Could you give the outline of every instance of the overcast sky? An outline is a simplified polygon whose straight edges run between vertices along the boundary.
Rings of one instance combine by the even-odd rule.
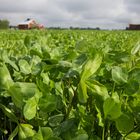
[[[0,0],[0,19],[8,19],[12,25],[16,25],[21,22],[25,20],[27,18],[32,18],[36,19],[36,21],[45,25],[46,26],[53,26],[68,27],[72,26],[79,27],[99,27],[103,29],[107,29],[124,28],[130,23],[140,24],[140,0]]]

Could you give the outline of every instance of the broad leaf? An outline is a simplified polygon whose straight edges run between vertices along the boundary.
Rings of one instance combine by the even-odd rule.
[[[14,83],[14,85],[10,87],[9,92],[9,93],[11,96],[14,103],[17,107],[22,108],[24,104],[24,100],[26,100],[34,96],[37,90],[37,88],[35,84],[34,83],[18,82],[16,83]]]
[[[87,87],[95,94],[96,94],[102,98],[102,100],[106,100],[109,96],[108,92],[106,87],[97,81],[93,80],[90,80],[90,79],[86,81]]]
[[[84,103],[88,102],[87,101],[88,96],[87,93],[87,86],[84,81],[81,80],[78,86],[78,96],[79,102]]]
[[[118,84],[120,84],[127,83],[128,79],[128,73],[126,69],[116,66],[114,66],[112,70],[112,78],[114,81],[115,82]]]
[[[87,79],[91,76],[97,71],[100,66],[102,62],[102,56],[98,53],[96,53],[94,57],[89,59],[88,61],[87,59],[87,61],[83,67],[83,70],[81,74],[81,79],[85,80],[86,79]]]
[[[19,71],[19,69],[15,63],[15,62],[9,59],[8,54],[6,50],[4,50],[1,52],[1,56],[4,62],[9,64],[10,65],[17,71]]]
[[[121,112],[121,104],[118,97],[116,96],[118,96],[116,92],[114,96],[114,97],[107,98],[104,103],[103,106],[104,113],[104,117],[110,119],[110,120],[114,120],[118,118],[119,116],[120,118]]]
[[[125,140],[140,140],[140,133],[134,132],[131,133],[125,137]]]
[[[43,138],[43,140],[45,140],[49,139],[49,137],[53,136],[53,133],[50,127],[41,127],[40,130],[42,134]]]
[[[24,107],[23,112],[24,115],[26,119],[30,120],[34,118],[36,114],[38,104],[39,100],[42,95],[42,93],[37,90],[36,91],[35,95],[31,98],[28,99]]]
[[[33,126],[29,124],[20,124],[19,127],[19,133],[18,134],[19,140],[26,140],[31,138],[35,133],[34,129],[33,131]]]
[[[8,90],[13,84],[13,81],[9,72],[9,71],[4,63],[0,64],[0,91],[4,90]]]
[[[88,135],[86,134],[80,134],[76,137],[72,139],[74,140],[88,140]]]
[[[36,114],[37,106],[37,102],[35,97],[33,97],[29,99],[28,100],[25,105],[23,111],[23,113],[26,119],[30,120],[34,118]]]
[[[27,35],[24,39],[24,44],[28,49],[31,45],[31,38]]]
[[[19,60],[19,63],[20,71],[25,74],[30,74],[31,72],[31,67],[27,61],[23,59]]]
[[[134,126],[134,119],[132,115],[130,114],[124,114],[124,113],[114,122],[116,122],[116,126],[119,132],[123,134],[127,134],[128,133],[132,130],[133,130]]]
[[[139,82],[140,85],[140,68],[135,68],[133,69],[129,72],[129,75],[130,79],[135,80],[138,82]]]
[[[125,87],[125,93],[128,95],[132,95],[136,93],[137,91],[138,93],[139,87],[139,83],[135,80],[129,80],[126,86]]]
[[[60,124],[64,118],[64,115],[62,114],[57,114],[59,115],[55,115],[48,118],[49,125],[52,127],[60,125]]]
[[[135,55],[140,49],[140,42],[139,42],[132,48],[131,53],[133,55]]]
[[[57,106],[57,99],[55,95],[48,95],[45,97],[40,98],[39,103],[39,108],[43,111],[47,112],[51,112],[55,110],[56,110]]]

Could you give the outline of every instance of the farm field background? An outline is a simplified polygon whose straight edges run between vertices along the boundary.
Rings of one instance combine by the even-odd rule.
[[[140,31],[98,31],[76,30],[48,30],[41,31],[37,30],[21,31],[17,30],[5,31],[0,31],[0,113],[0,139],[5,140],[89,140],[140,140],[140,54]]]

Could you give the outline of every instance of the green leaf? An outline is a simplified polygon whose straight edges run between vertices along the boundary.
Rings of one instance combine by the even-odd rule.
[[[68,82],[73,85],[77,87],[77,86],[80,81],[80,77],[79,73],[75,70],[70,70],[64,75],[63,79],[64,83],[65,81],[67,85],[67,81]]]
[[[6,50],[3,50],[1,54],[3,56],[1,56],[3,61],[6,63],[10,64],[15,70],[19,71],[19,69],[15,63],[15,62],[10,60],[8,56],[8,54]]]
[[[3,63],[1,64],[0,65],[0,91],[7,90],[13,85],[13,81],[9,72],[9,71],[4,63]]]
[[[68,50],[66,54],[63,56],[64,60],[66,60],[71,61],[72,59],[72,61],[76,58],[77,54],[74,50]]]
[[[106,87],[97,81],[90,79],[86,81],[87,87],[95,94],[96,94],[102,98],[102,100],[106,100],[109,96],[108,92]]]
[[[53,130],[54,134],[57,136],[62,135],[60,136],[64,139],[71,140],[71,138],[75,135],[73,135],[77,129],[77,128],[76,124],[77,120],[73,118],[69,119],[68,119],[64,121],[57,127]]]
[[[71,63],[67,61],[59,61],[58,66],[58,67],[60,71],[65,73],[66,72],[72,67],[72,63]]]
[[[27,34],[26,37],[24,39],[24,44],[27,48],[31,46],[31,40],[29,36]]]
[[[88,43],[86,40],[81,40],[77,42],[76,43],[75,48],[77,52],[86,52],[88,48],[87,49]]]
[[[9,58],[9,61],[5,62],[11,65],[16,71],[19,71],[19,69],[17,65],[16,65],[14,61],[11,61]]]
[[[31,70],[32,72],[31,71],[32,75],[37,75],[41,73],[42,69],[42,64],[40,63],[37,64],[32,66]]]
[[[63,140],[60,138],[55,136],[51,136],[53,137],[48,138],[48,140]]]
[[[48,140],[49,137],[53,136],[53,133],[50,127],[41,127],[40,130],[42,134],[43,138],[43,140]]]
[[[23,59],[19,60],[19,64],[18,62],[20,69],[20,71],[25,74],[30,74],[31,72],[31,67],[27,61]]]
[[[119,96],[117,92],[113,92],[111,97],[112,97],[113,100],[117,103],[121,103],[120,98],[119,100]]]
[[[23,113],[26,119],[30,120],[34,118],[36,114],[37,109],[37,105],[38,103],[36,98],[34,97],[33,97],[29,99],[28,100],[25,105],[23,111]]]
[[[37,88],[35,84],[34,83],[18,82],[16,83],[14,83],[14,85],[10,87],[10,89],[8,91],[11,96],[14,103],[17,107],[22,108],[25,103],[24,104],[24,100],[26,100],[34,96],[37,90]]]
[[[107,61],[117,62],[118,64],[126,62],[129,62],[130,61],[130,57],[128,52],[124,51],[117,50],[119,51],[112,51],[108,53],[110,54],[107,59],[109,60]]]
[[[126,86],[125,87],[125,93],[128,95],[132,95],[136,93],[137,91],[138,93],[139,87],[139,83],[135,80],[129,80]]]
[[[35,134],[32,138],[32,140],[44,140],[42,135],[40,131],[39,132]]]
[[[131,53],[133,55],[135,55],[140,49],[140,42],[139,42],[132,48]]]
[[[53,133],[50,127],[39,127],[39,129],[38,133],[37,133],[33,136],[33,140],[49,140],[53,135]]]
[[[18,129],[19,131],[18,127],[18,125],[10,135],[8,139],[9,140],[13,140],[16,135],[18,134]]]
[[[125,140],[140,140],[140,133],[134,132],[131,133],[125,137]]]
[[[119,116],[120,118],[121,112],[121,104],[119,100],[117,99],[120,98],[116,96],[118,96],[116,92],[115,96],[117,97],[111,97],[106,99],[103,105],[104,114],[105,118],[109,118],[110,120],[114,120],[118,118]]]
[[[87,61],[83,67],[83,70],[81,74],[81,79],[85,80],[89,78],[91,76],[97,71],[100,66],[102,62],[102,56],[98,53],[96,53],[94,57],[89,59],[88,61],[87,59]]]
[[[23,93],[22,95],[20,87],[16,87],[15,85],[13,86],[9,89],[9,94],[11,95],[13,103],[19,108],[22,108],[23,104],[24,106],[23,97]]]
[[[101,138],[95,135],[92,135],[89,140],[101,140]],[[109,138],[108,140],[110,140]]]
[[[39,100],[42,95],[42,93],[37,90],[36,91],[35,95],[31,98],[28,99],[24,107],[23,112],[24,115],[26,119],[30,120],[34,118],[36,114],[38,104]]]
[[[84,52],[84,54],[81,54],[76,58],[75,63],[79,65],[81,65],[87,60],[87,56]]]
[[[130,132],[130,131],[134,129],[134,119],[132,115],[130,114],[124,114],[124,113],[114,122],[116,122],[116,126],[118,130],[121,134],[126,134]]]
[[[60,128],[62,134],[68,131],[74,127],[75,123],[76,120],[71,118],[72,119],[69,119],[61,123]]]
[[[0,108],[3,110],[4,114],[14,122],[16,122],[18,125],[18,119],[12,111],[8,108],[2,104],[0,104]]]
[[[31,138],[35,133],[35,131],[33,129],[32,125],[28,124],[20,124],[19,127],[19,133],[18,134],[19,140],[26,140]]]
[[[58,60],[54,59],[49,59],[51,58],[47,59],[49,58],[45,59],[42,59],[42,61],[46,63],[48,65],[54,65],[58,63]]]
[[[32,56],[33,55],[40,56],[38,57],[42,58],[42,56],[41,52],[34,48],[33,47],[30,51],[30,55]]]
[[[57,114],[59,115],[55,115],[48,118],[49,125],[52,127],[60,125],[60,124],[64,118],[64,115],[62,114]]]
[[[88,62],[84,65],[83,70],[81,76],[81,80],[78,86],[78,92],[79,90],[78,94],[78,98],[81,103],[86,103],[87,101],[88,96],[87,93],[87,88],[86,81],[89,77],[95,73],[100,66],[102,62],[102,57],[101,55],[97,53],[94,58],[91,59],[87,61]],[[97,88],[96,89],[97,91]]]
[[[48,95],[45,97],[40,98],[38,106],[39,106],[40,110],[48,112],[52,112],[52,111],[56,110],[57,106],[57,100],[55,95]]]
[[[98,125],[102,127],[104,127],[104,125],[102,115],[100,110],[95,104],[95,107],[97,111],[97,116],[99,123]]]
[[[86,134],[80,134],[75,138],[72,139],[74,140],[88,140],[88,135]]]
[[[126,69],[116,66],[114,66],[112,70],[112,78],[114,81],[115,82],[118,84],[120,84],[127,83],[128,79],[128,73]]]
[[[140,68],[135,68],[133,69],[129,72],[129,77],[130,79],[138,81],[140,85]]]
[[[50,59],[51,57],[47,49],[45,48],[47,47],[41,47],[42,52],[43,56],[43,59]]]
[[[88,102],[87,101],[88,96],[87,93],[87,87],[84,81],[81,80],[78,86],[78,98],[79,102],[84,103]]]

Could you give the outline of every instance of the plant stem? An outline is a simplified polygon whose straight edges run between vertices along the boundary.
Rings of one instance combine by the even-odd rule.
[[[72,89],[74,93],[74,95],[68,107],[65,119],[67,119],[68,118],[71,111],[73,107],[73,105],[75,101],[76,95],[76,91],[78,90],[73,90],[75,89],[71,86]]]
[[[4,115],[4,128],[6,131],[6,124],[7,118],[6,120],[6,115]]]
[[[107,140],[110,140],[110,122],[108,122],[107,130],[109,131],[107,131],[108,135],[107,138],[108,136]]]
[[[106,140],[104,139],[105,135],[105,126],[103,127],[102,136],[102,140]]]
[[[10,133],[12,133],[12,124],[11,119],[9,123],[10,127]]]

